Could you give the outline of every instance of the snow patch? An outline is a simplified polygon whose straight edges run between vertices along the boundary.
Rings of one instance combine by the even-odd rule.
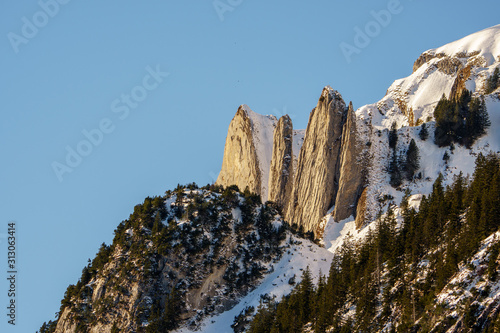
[[[261,115],[253,111],[246,105],[242,105],[241,107],[247,114],[251,121],[253,136],[253,142],[256,150],[261,176],[261,194],[263,202],[267,201],[268,195],[269,174],[272,156],[273,142],[274,130],[277,124],[277,118],[272,115]]]

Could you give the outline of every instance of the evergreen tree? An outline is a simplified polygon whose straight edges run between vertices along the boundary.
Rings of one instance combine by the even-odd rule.
[[[450,158],[450,156],[447,150],[446,150],[444,154],[443,153],[443,157],[442,159],[447,163]]]
[[[407,180],[412,180],[415,173],[419,168],[420,166],[420,158],[418,148],[414,140],[412,139],[409,145],[409,147],[406,154],[406,160],[404,165],[405,167],[405,175]]]
[[[487,79],[486,86],[486,93],[489,94],[496,90],[500,85],[500,74],[499,67],[497,67],[492,75]]]
[[[488,262],[488,276],[490,280],[494,281],[497,277],[498,274],[497,269],[497,261],[499,254],[500,247],[500,243],[497,242],[491,247]]]
[[[480,98],[473,98],[469,105],[469,115],[466,120],[466,124],[465,126],[467,134],[464,144],[469,147],[478,138],[486,133],[486,130],[491,124],[487,110],[485,104],[484,99]]]
[[[390,129],[388,139],[390,148],[395,149],[397,144],[398,136],[396,125],[396,122],[393,122]]]
[[[444,95],[438,103],[434,111],[434,115],[436,122],[436,126],[434,140],[437,145],[441,147],[451,145],[455,142],[470,147],[478,137],[486,133],[486,129],[491,125],[483,98],[473,98],[471,91],[464,90],[460,96],[449,101]]]
[[[158,211],[155,216],[155,218],[152,230],[152,234],[155,235],[160,232],[161,232],[163,224],[162,223],[161,215]]]
[[[57,325],[57,321],[50,321],[47,323],[44,322],[41,327],[37,333],[50,333],[55,332],[55,330]]]
[[[434,140],[437,145],[441,147],[444,146],[449,145],[452,141],[453,128],[454,108],[451,102],[447,99],[444,93],[442,97],[438,103],[434,111],[434,117],[436,121],[436,124]]]
[[[316,319],[314,324],[315,332],[320,333],[325,333],[327,328],[330,321],[330,316],[329,309],[327,305],[327,301],[329,297],[327,293],[327,287],[325,278],[320,271],[314,302],[314,309],[313,318]]]
[[[298,291],[299,309],[300,323],[301,321],[302,325],[308,322],[310,318],[314,291],[314,286],[312,280],[311,272],[308,265],[302,275],[302,279],[299,285]]]
[[[183,304],[182,297],[177,288],[172,288],[165,301],[165,309],[162,318],[164,327],[168,330],[171,330],[177,328],[180,318],[181,312],[182,314]]]
[[[248,331],[250,333],[267,333],[272,331],[273,324],[276,313],[276,304],[274,301],[270,301],[267,306],[261,300],[257,309],[257,312],[254,318],[251,322]]]
[[[429,134],[427,128],[426,123],[423,123],[421,127],[421,131],[420,129],[419,134],[420,139],[424,141],[428,138]]]
[[[389,166],[388,171],[390,175],[390,185],[395,188],[401,185],[402,178],[401,173],[401,171],[399,165],[399,161],[397,155],[396,150],[393,150],[392,157],[389,163]]]

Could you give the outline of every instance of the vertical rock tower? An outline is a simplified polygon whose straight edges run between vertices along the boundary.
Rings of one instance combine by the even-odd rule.
[[[311,112],[303,144],[300,152],[296,177],[294,184],[292,197],[288,205],[285,216],[288,221],[303,227],[305,231],[312,231],[318,233],[317,228],[321,219],[333,205],[336,199],[340,174],[340,160],[342,132],[347,112],[346,104],[338,92],[329,87],[325,87],[315,109]]]
[[[269,180],[269,196],[268,200],[276,202],[282,209],[287,206],[292,194],[294,174],[293,159],[293,125],[289,115],[284,115],[279,120],[276,128],[274,132],[273,147],[273,154],[271,164]]]
[[[237,185],[242,191],[248,186],[249,190],[260,195],[263,201],[267,201],[268,193],[269,172],[272,156],[273,138],[274,130],[277,120],[275,116],[263,116],[254,112],[246,105],[241,105],[236,114],[230,123],[225,146],[222,168],[216,183],[224,186]]]
[[[227,186],[235,184],[242,190],[246,187],[262,196],[263,201],[274,201],[281,207],[286,220],[301,227],[307,232],[312,231],[317,236],[321,235],[320,222],[330,209],[336,221],[356,215],[356,206],[364,186],[363,168],[359,161],[361,152],[356,137],[356,117],[351,103],[348,108],[340,93],[327,86],[323,90],[316,107],[311,112],[304,139],[294,131],[292,121],[287,114],[277,121],[275,117],[258,115],[245,106],[241,106],[230,124],[225,149],[222,168],[216,184]],[[293,155],[298,147],[301,152]]]

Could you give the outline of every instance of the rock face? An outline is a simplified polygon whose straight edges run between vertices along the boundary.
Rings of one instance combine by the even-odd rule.
[[[247,105],[241,105],[231,122],[229,128],[225,146],[222,168],[216,183],[224,186],[237,185],[242,191],[248,186],[249,190],[262,196],[263,201],[267,201],[269,169],[271,161],[273,133],[277,119],[273,116],[262,116],[255,113]]]
[[[346,105],[339,93],[327,86],[323,91],[316,108],[311,112],[302,148],[300,152],[293,193],[286,212],[286,219],[291,222],[303,227],[305,231],[312,231],[318,233],[317,227],[321,219],[333,205],[336,199],[340,175],[340,161],[342,133],[347,111]]]
[[[273,145],[273,152],[270,170],[269,183],[269,196],[268,200],[276,202],[282,209],[286,207],[292,194],[294,173],[293,142],[294,133],[292,121],[288,115],[284,115],[279,120],[276,128],[274,132]]]
[[[356,229],[358,230],[363,227],[366,221],[366,210],[367,202],[366,204],[367,196],[367,188],[365,188],[361,194],[361,195],[358,200],[356,215],[355,222]]]
[[[357,205],[365,184],[365,166],[363,144],[357,141],[356,115],[351,103],[348,108],[340,94],[329,87],[325,87],[316,107],[311,113],[306,131],[294,129],[289,115],[282,116],[277,123],[275,117],[258,115],[245,106],[241,106],[230,124],[225,148],[223,166],[216,183],[225,186],[236,185],[242,190],[248,187],[252,191],[261,195],[263,201],[269,200],[277,203],[288,222],[302,227],[305,232],[312,231],[317,237],[322,233],[320,222],[324,215],[334,206],[332,214],[336,222],[357,214]],[[273,129],[275,134],[270,134]]]
[[[355,112],[350,102],[348,109],[342,135],[342,145],[340,159],[340,175],[338,188],[335,202],[334,217],[334,221],[340,221],[352,216],[356,216],[356,209],[358,201],[365,185],[365,166],[367,161],[364,161],[364,155],[362,149],[361,144],[357,142],[356,119]]]

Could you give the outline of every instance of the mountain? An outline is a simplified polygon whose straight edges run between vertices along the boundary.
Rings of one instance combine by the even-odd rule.
[[[249,190],[260,195],[266,201],[268,194],[269,171],[271,163],[274,131],[277,120],[274,116],[263,116],[254,112],[246,105],[241,105],[230,124],[225,146],[222,168],[216,183],[225,186],[236,185],[243,190],[248,186]]]
[[[500,154],[478,155],[473,177],[469,179],[460,174],[449,186],[443,186],[443,177],[439,176],[433,184],[432,193],[422,199],[419,207],[414,207],[409,200],[410,193],[406,194],[399,207],[393,202],[363,239],[347,238],[336,252],[327,278],[321,278],[315,285],[306,273],[302,280],[290,294],[278,301],[271,300],[259,307],[253,318],[246,326],[248,333],[296,332],[497,332],[500,328],[500,263],[499,259],[500,247]]]
[[[442,172],[448,181],[460,171],[471,174],[475,155],[481,151],[499,151],[500,139],[495,133],[489,133],[487,138],[480,139],[470,150],[458,146],[456,151],[450,151],[451,157],[446,163],[440,159],[447,150],[422,139],[418,135],[424,123],[432,138],[435,126],[434,111],[442,96],[452,99],[457,98],[466,90],[471,91],[473,96],[484,96],[492,124],[498,123],[498,93],[486,93],[488,81],[500,63],[500,26],[494,26],[439,48],[424,52],[414,63],[413,72],[409,77],[397,80],[389,88],[384,98],[376,103],[364,106],[355,111],[348,108],[338,92],[329,87],[325,87],[316,106],[311,113],[296,167],[286,178],[281,177],[280,187],[273,187],[269,198],[278,199],[286,220],[321,238],[326,229],[326,234],[340,227],[334,223],[352,224],[359,229],[374,220],[380,210],[380,200],[388,194],[399,202],[405,189],[411,190],[416,196],[429,193],[432,182]],[[396,189],[390,186],[388,172],[390,153],[389,134],[392,124],[396,126],[398,141],[394,155],[398,158],[405,154],[412,139],[416,142],[420,155],[419,177],[405,182]],[[255,181],[233,167],[232,174],[240,188],[251,186]],[[241,154],[235,160],[248,166],[256,163],[251,155]],[[282,170],[275,167],[270,173],[289,174],[290,170]],[[235,137],[231,124],[227,139]],[[284,160],[286,156],[277,152],[275,156]],[[228,173],[224,164],[221,174]],[[232,185],[231,180],[219,184]],[[273,165],[286,164],[275,160]],[[326,243],[330,242],[332,236],[327,235]],[[274,142],[276,149],[280,149],[279,143]],[[269,142],[269,152],[274,143]],[[292,186],[292,195],[288,194]],[[293,127],[290,120],[288,126]]]
[[[311,113],[307,129],[303,131],[294,131],[291,119],[287,115],[281,118],[276,126],[274,116],[258,116],[246,106],[241,106],[230,124],[225,146],[223,164],[217,183],[224,186],[236,185],[241,189],[248,188],[277,203],[282,210],[287,221],[300,227],[306,232],[311,232],[318,236],[322,233],[319,223],[328,210],[339,200],[340,204],[333,211],[338,218],[343,219],[356,214],[356,203],[360,196],[364,183],[364,161],[359,160],[360,146],[355,136],[356,120],[352,106],[347,107],[340,93],[329,87],[325,87],[316,106]],[[267,179],[270,185],[265,186]],[[274,129],[274,135],[269,135]]]
[[[364,106],[356,110],[356,135],[360,141],[366,143],[365,148],[359,158],[366,158],[369,162],[366,172],[367,186],[363,192],[357,215],[343,221],[327,217],[332,223],[326,224],[326,235],[325,243],[337,240],[339,226],[333,222],[341,222],[347,230],[358,229],[374,220],[379,212],[385,208],[380,203],[389,195],[396,202],[401,202],[405,189],[411,191],[417,204],[422,195],[428,195],[432,190],[432,183],[441,172],[448,184],[460,171],[472,176],[476,155],[481,152],[500,151],[500,137],[494,129],[496,124],[500,124],[500,105],[498,89],[486,95],[486,88],[488,80],[500,64],[500,24],[474,34],[440,48],[426,51],[418,58],[413,67],[413,72],[410,76],[395,81],[389,88],[385,97],[376,103]],[[434,116],[434,111],[443,95],[450,99],[459,96],[466,89],[471,91],[473,96],[484,98],[486,108],[492,125],[490,130],[473,144],[470,149],[458,144],[447,147],[438,147],[433,141],[436,120]],[[392,154],[399,158],[404,156],[412,139],[416,142],[420,157],[419,177],[415,177],[410,181],[404,181],[396,189],[390,185],[389,164]],[[389,134],[393,123],[397,132],[397,143],[394,150],[389,145]],[[429,139],[423,140],[418,136],[424,125],[429,132]],[[450,155],[449,161],[442,160],[446,152]]]
[[[426,51],[415,61],[412,74],[393,83],[380,101],[354,110],[351,103],[346,103],[339,92],[328,86],[322,91],[305,130],[295,129],[290,118],[259,115],[245,105],[239,107],[229,126],[221,172],[215,184],[200,188],[192,183],[138,204],[128,219],[118,225],[112,245],[102,246],[77,283],[68,287],[57,319],[43,325],[39,332],[188,332],[196,329],[205,332],[267,332],[277,325],[293,325],[287,331],[403,331],[460,332],[470,328],[481,331],[493,325],[500,312],[498,265],[500,214],[500,158],[492,153],[500,153],[500,133],[495,129],[500,123],[500,28],[500,24],[436,49]]]

